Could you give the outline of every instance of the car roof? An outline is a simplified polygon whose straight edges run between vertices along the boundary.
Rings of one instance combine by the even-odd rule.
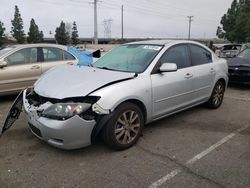
[[[178,43],[176,44],[181,43],[179,44],[184,43],[199,44],[201,43],[189,40],[143,40],[145,41],[140,41],[128,43],[126,44],[137,44],[152,45],[169,45],[174,43]]]
[[[21,44],[11,45],[8,47],[19,48],[34,47],[58,47],[56,48],[66,49],[67,47],[67,46],[55,44],[45,43],[37,43],[35,44]]]

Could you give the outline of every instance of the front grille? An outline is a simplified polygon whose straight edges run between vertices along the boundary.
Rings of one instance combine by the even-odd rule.
[[[42,137],[41,131],[30,123],[29,124],[29,125],[33,133],[40,137]]]

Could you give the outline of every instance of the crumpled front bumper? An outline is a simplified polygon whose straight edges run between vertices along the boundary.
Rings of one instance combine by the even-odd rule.
[[[23,106],[31,131],[35,135],[40,139],[46,142],[55,147],[63,149],[74,149],[81,148],[87,146],[91,144],[91,134],[94,127],[96,123],[94,119],[89,121],[83,119],[77,115],[69,119],[65,120],[56,120],[43,117],[39,116],[37,112],[38,108],[40,111],[42,106],[37,107],[30,105],[26,97],[27,90],[25,90],[23,94]],[[44,104],[44,108],[52,104]]]

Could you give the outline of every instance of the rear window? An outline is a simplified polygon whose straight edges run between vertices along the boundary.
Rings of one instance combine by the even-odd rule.
[[[227,45],[223,47],[223,50],[240,50],[241,49],[241,45]]]

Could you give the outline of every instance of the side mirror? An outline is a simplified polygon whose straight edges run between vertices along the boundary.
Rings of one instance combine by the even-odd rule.
[[[0,68],[3,68],[7,66],[7,62],[5,61],[0,61]]]
[[[92,54],[94,58],[100,58],[101,56],[101,50],[97,50],[92,53]]]
[[[177,71],[177,65],[174,63],[164,63],[160,66],[159,71],[162,72],[172,72]]]

